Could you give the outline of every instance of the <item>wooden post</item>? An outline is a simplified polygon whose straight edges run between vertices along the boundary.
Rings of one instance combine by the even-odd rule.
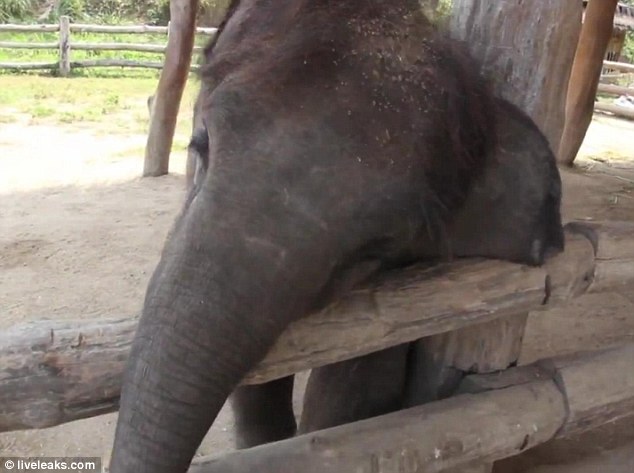
[[[571,166],[580,148],[592,119],[595,98],[603,64],[603,59],[612,35],[614,16],[618,0],[591,0],[586,9],[585,17],[578,44],[568,88],[566,103],[565,126],[558,151],[558,161],[562,164]]]
[[[59,75],[62,77],[69,77],[71,69],[70,60],[70,22],[68,16],[60,16],[59,21]]]
[[[452,36],[465,42],[472,54],[484,67],[484,71],[498,94],[516,105],[530,116],[546,136],[554,152],[558,149],[565,120],[565,100],[568,82],[581,26],[582,2],[578,0],[521,0],[515,1],[483,0],[457,0],[453,2],[450,28]]]
[[[198,9],[198,0],[170,0],[170,13],[171,17],[164,63],[155,95],[145,153],[143,176],[160,176],[168,173],[170,155],[179,107],[189,72],[194,42],[196,13]]]
[[[498,95],[510,101],[529,114],[546,136],[553,149],[557,149],[564,124],[564,99],[580,27],[581,3],[575,0],[552,1],[548,0],[536,0],[527,4],[521,0],[517,2],[501,2],[497,0],[463,0],[453,3],[450,30],[454,38],[464,41],[471,53],[483,66],[483,71]],[[505,369],[515,364],[519,356],[528,313],[520,312],[471,327],[432,336],[418,341],[413,360],[424,386],[411,386],[412,391],[408,393],[408,404],[413,405],[429,402],[452,396],[466,373],[487,373]],[[493,463],[484,461],[453,469],[450,473],[490,472]]]

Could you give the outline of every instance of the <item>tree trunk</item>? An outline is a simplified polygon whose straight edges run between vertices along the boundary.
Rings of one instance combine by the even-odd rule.
[[[518,0],[514,1],[484,0],[454,0],[450,27],[452,36],[466,42],[473,56],[483,64],[485,74],[491,81],[497,93],[529,114],[547,138],[554,152],[558,149],[565,120],[565,98],[578,37],[581,26],[582,4],[579,0]]]
[[[558,159],[560,163],[571,166],[580,148],[592,118],[595,98],[603,64],[604,56],[612,35],[614,16],[618,0],[593,0],[588,3],[575,57],[569,84],[566,102],[565,126],[558,152]]]
[[[482,65],[484,74],[494,87],[496,94],[515,104],[532,118],[547,138],[553,151],[557,149],[565,121],[565,96],[581,22],[581,3],[576,0],[562,0],[554,2],[547,0],[519,1],[479,0],[462,0],[453,2],[450,32],[454,38],[464,41],[473,56]],[[426,390],[418,389],[419,398],[410,400],[413,404],[428,402],[452,395],[464,374],[471,372],[487,372],[506,369],[517,361],[528,315],[521,312],[477,326],[432,336],[418,341],[416,352],[419,369],[425,374]],[[488,472],[492,470],[492,462],[483,461],[453,469],[450,473]]]
[[[198,7],[198,0],[170,0],[170,7],[171,22],[163,68],[159,80],[152,109],[149,132],[146,146],[143,176],[160,176],[168,173],[169,160],[179,107],[189,72],[195,34],[195,20]]]

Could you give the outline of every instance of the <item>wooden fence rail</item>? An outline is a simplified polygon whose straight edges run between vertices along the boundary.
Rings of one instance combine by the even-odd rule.
[[[631,415],[634,411],[634,344],[600,352],[543,360],[533,365],[509,369],[500,373],[468,376],[462,382],[457,396],[406,410],[309,434],[263,446],[234,452],[216,458],[208,457],[195,461],[189,473],[237,473],[248,471],[263,473],[338,473],[342,472],[427,473],[473,471],[470,467],[512,456],[552,439],[567,437]]]
[[[326,310],[291,325],[262,362],[246,379],[244,383],[260,383],[312,368],[352,358],[405,342],[496,320],[514,314],[521,314],[563,302],[582,293],[624,287],[634,284],[634,223],[606,223],[594,227],[591,231],[597,233],[590,240],[567,230],[567,247],[565,252],[549,260],[544,267],[534,268],[494,261],[467,261],[423,269],[419,267],[395,272],[364,288],[355,291],[339,303]],[[123,370],[137,321],[130,318],[116,320],[46,321],[16,327],[0,334],[0,431],[45,427],[116,410]]]
[[[68,76],[73,68],[82,67],[133,67],[162,69],[162,61],[140,61],[119,59],[89,60],[72,61],[71,56],[71,50],[110,51],[131,51],[164,54],[167,44],[129,43],[105,43],[71,42],[71,33],[78,32],[129,34],[169,34],[169,26],[158,26],[138,25],[122,26],[75,24],[70,23],[68,17],[62,16],[58,24],[36,25],[20,25],[8,24],[0,25],[0,32],[59,32],[59,40],[55,42],[22,42],[0,41],[0,48],[7,49],[53,49],[59,51],[59,58],[57,62],[20,63],[12,62],[0,62],[0,69],[23,70],[51,69],[58,70],[61,76]],[[216,28],[197,28],[196,33],[200,35],[211,36],[216,33]],[[195,46],[194,52],[202,51],[202,47]]]
[[[595,102],[595,111],[606,112],[622,118],[634,119],[634,107],[629,107],[611,103],[599,102]],[[604,82],[600,82],[598,88],[598,93],[620,96],[634,96],[634,87],[626,87]],[[623,63],[611,61],[604,61],[604,69],[620,71],[626,76],[632,77],[634,73],[634,64]],[[601,80],[608,80],[608,75],[602,75]]]

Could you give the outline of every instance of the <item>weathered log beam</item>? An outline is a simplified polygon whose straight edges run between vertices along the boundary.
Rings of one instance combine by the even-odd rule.
[[[26,70],[49,69],[54,69],[58,67],[58,62],[37,62],[31,63],[9,62],[0,62],[0,69]]]
[[[71,67],[73,68],[88,67],[86,68],[103,67],[133,67],[140,68],[163,69],[163,63],[156,61],[142,61],[119,59],[100,59],[98,60],[87,60],[71,61]]]
[[[598,88],[598,93],[603,93],[615,95],[634,95],[634,88],[616,85],[611,84],[599,83]],[[596,102],[595,107],[596,109]]]
[[[565,397],[568,415],[566,421],[558,431],[555,438],[566,438],[634,414],[634,344],[630,343],[614,348],[541,360],[530,365],[489,374],[469,376],[462,382],[458,392],[473,394],[534,382],[538,380],[553,379]]]
[[[475,460],[493,460],[509,456],[544,442],[553,437],[565,420],[566,412],[563,397],[554,383],[547,380],[475,395],[466,394],[395,413],[337,427],[256,448],[238,451],[216,459],[205,459],[192,465],[189,473],[236,473],[250,471],[261,473],[336,473],[347,472],[372,473],[433,473],[457,467]]]
[[[625,72],[634,73],[634,64],[620,62],[610,61],[603,61],[603,66],[606,68],[614,69],[619,70]]]
[[[554,438],[562,437],[630,415],[634,412],[634,345],[627,345],[619,348],[599,353],[542,361],[532,366],[508,370],[497,374],[469,376],[464,381],[466,393],[444,400],[383,416],[337,427],[256,448],[238,451],[218,458],[205,458],[191,466],[190,473],[235,473],[247,471],[262,473],[318,473],[361,472],[400,473],[466,471],[465,465],[473,467],[513,455]]]
[[[634,224],[630,222],[583,222],[583,227],[591,228],[599,236],[596,242],[597,247],[593,280],[588,292],[593,293],[630,288],[634,282]]]
[[[569,236],[566,251],[539,269],[495,261],[466,261],[424,269],[412,268],[387,275],[367,288],[356,290],[321,314],[316,314],[290,326],[263,362],[246,378],[245,383],[263,382],[307,369],[355,357],[404,342],[543,307],[546,298],[549,306],[583,292],[592,281],[594,254],[592,246],[586,238]],[[94,321],[41,321],[13,328],[0,335],[0,431],[45,427],[116,410],[122,373],[136,323],[131,319],[101,320]],[[634,264],[618,264],[619,253],[629,262],[634,256],[633,243],[625,236],[634,234],[634,224],[604,224],[588,234],[598,233],[598,254],[610,259],[597,262],[596,277],[601,285],[634,283]],[[612,281],[610,270],[618,271],[618,281]]]
[[[601,102],[596,102],[594,106],[595,111],[603,112],[607,112],[621,118],[634,119],[634,108],[625,107],[614,104]]]

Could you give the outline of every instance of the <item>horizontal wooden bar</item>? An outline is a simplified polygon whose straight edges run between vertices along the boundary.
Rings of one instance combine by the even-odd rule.
[[[59,48],[59,42],[47,42],[43,43],[31,42],[18,42],[0,41],[0,48],[7,49],[55,49]]]
[[[99,60],[87,60],[71,61],[71,68],[88,67],[125,67],[142,68],[163,69],[163,62],[142,61],[134,60],[110,59],[103,59]]]
[[[33,25],[11,24],[0,24],[0,32],[54,32],[59,31],[59,24],[42,24],[38,25],[34,24]]]
[[[621,106],[614,104],[599,102],[595,102],[594,109],[596,111],[604,112],[608,112],[616,116],[630,119],[634,119],[634,108]]]
[[[615,85],[611,84],[607,84],[599,83],[598,88],[598,92],[603,93],[615,95],[630,95],[634,96],[634,88]]]
[[[414,267],[389,273],[365,287],[354,291],[321,313],[312,315],[289,326],[260,365],[243,382],[260,383],[312,368],[355,357],[434,334],[450,331],[516,313],[523,313],[568,299],[586,291],[593,279],[587,274],[594,268],[594,246],[585,236],[568,233],[567,250],[549,261],[543,268],[533,268],[505,262],[468,260],[431,267]],[[0,335],[0,431],[49,426],[114,410],[117,406],[121,379],[136,322],[129,319],[107,320],[42,321],[13,328]]]
[[[554,438],[562,438],[634,414],[634,343],[615,349],[541,361],[531,366],[511,369],[494,374],[469,376],[463,382],[463,393],[451,398],[406,410],[305,435],[284,441],[238,451],[219,457],[202,458],[191,466],[190,473],[239,473],[245,471],[257,471],[261,473],[320,473],[359,472],[403,473],[461,471],[462,466],[491,462],[517,454]]]
[[[0,69],[26,70],[50,69],[54,69],[58,68],[59,62],[36,62],[30,63],[8,62],[0,62]]]
[[[607,61],[607,60],[603,62],[604,67],[607,68],[614,69],[626,72],[633,73],[634,73],[634,64],[625,63],[612,61]]]

